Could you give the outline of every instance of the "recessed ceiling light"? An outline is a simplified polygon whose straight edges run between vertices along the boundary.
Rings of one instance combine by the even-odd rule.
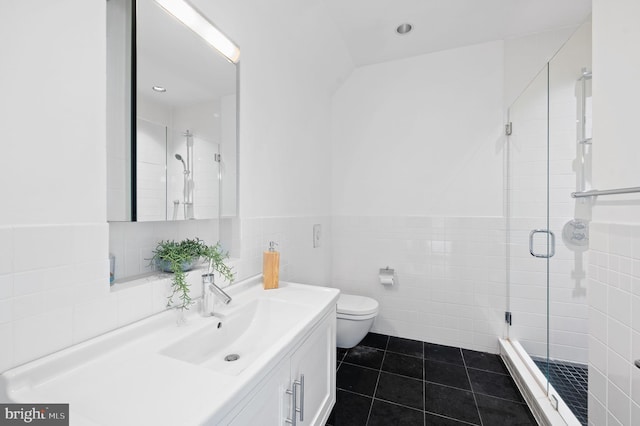
[[[153,85],[152,89],[157,92],[163,93],[166,92],[166,88],[165,88],[161,86],[156,86],[158,85],[154,86]]]
[[[409,33],[412,29],[412,25],[408,23],[403,23],[396,28],[396,32],[401,35],[403,35]]]

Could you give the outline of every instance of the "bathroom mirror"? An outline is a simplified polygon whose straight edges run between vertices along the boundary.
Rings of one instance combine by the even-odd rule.
[[[122,118],[126,123],[119,126],[110,123],[108,133],[108,221],[152,221],[206,219],[237,215],[237,66],[223,56],[193,31],[169,13],[154,0],[109,0],[107,8],[129,9],[128,16],[131,20],[129,35],[131,56],[129,82],[116,84],[110,76],[111,89],[131,90],[130,116]],[[120,35],[112,36],[108,52],[125,50],[126,30],[120,30]],[[108,103],[108,113],[118,117],[117,106]],[[114,64],[108,59],[108,74],[114,74]],[[108,12],[108,17],[118,18],[126,13]],[[126,127],[130,130],[128,137],[124,135]],[[115,25],[108,23],[109,32]],[[118,72],[124,68],[120,63]]]

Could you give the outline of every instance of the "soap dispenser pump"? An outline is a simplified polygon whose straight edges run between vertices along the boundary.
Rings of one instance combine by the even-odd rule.
[[[271,241],[269,245],[269,249],[263,253],[263,286],[265,290],[278,288],[279,278],[279,263],[280,253],[275,250],[276,242]]]

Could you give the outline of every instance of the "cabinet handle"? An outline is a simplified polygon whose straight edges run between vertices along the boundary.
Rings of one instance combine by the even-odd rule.
[[[298,382],[300,385],[300,409],[298,410],[300,414],[300,421],[304,421],[304,395],[305,391],[304,380],[304,374],[300,374],[300,381]],[[294,385],[295,387],[295,383],[294,381]]]
[[[301,411],[297,407],[297,387],[295,387],[301,383],[299,381],[295,380],[292,385],[292,389],[286,389],[286,394],[292,395],[291,413],[291,417],[285,418],[285,422],[292,425],[292,426],[296,426],[297,420],[296,414]]]

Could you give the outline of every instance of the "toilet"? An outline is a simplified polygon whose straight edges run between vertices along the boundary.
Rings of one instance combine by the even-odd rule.
[[[364,338],[371,328],[378,311],[379,305],[376,300],[369,297],[340,293],[337,303],[337,347],[342,348],[351,348],[355,346]]]

